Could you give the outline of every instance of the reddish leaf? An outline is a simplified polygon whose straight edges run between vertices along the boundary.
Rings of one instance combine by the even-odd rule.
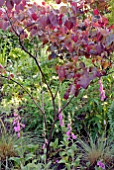
[[[74,97],[77,97],[79,93],[79,90],[76,90],[74,95],[76,96]]]
[[[12,72],[10,75],[11,78],[14,78],[14,74]]]
[[[59,4],[61,3],[61,0],[56,0],[56,3]]]
[[[56,66],[57,74],[58,72],[59,79],[61,82],[65,79],[66,75],[66,72],[64,67],[62,66]]]
[[[42,1],[42,5],[45,5],[47,3],[43,2]]]
[[[65,94],[64,95],[64,99],[68,100],[66,99],[68,99],[70,94],[71,86],[70,86],[67,90]]]
[[[72,30],[73,24],[72,22],[67,20],[64,25],[70,30],[71,28]]]
[[[3,24],[0,20],[0,29],[3,29]]]
[[[109,26],[110,31],[112,29],[114,29],[114,25],[113,25]]]
[[[78,36],[77,35],[73,35],[72,38],[73,41],[76,42],[78,41]]]
[[[93,13],[95,14],[93,15],[99,15],[99,13],[98,9],[94,9]]]
[[[106,17],[102,17],[102,21],[106,27],[107,23],[108,25],[108,19]]]
[[[76,84],[76,89],[80,89],[80,84]]]
[[[0,17],[2,14],[2,10],[0,10]]]
[[[67,99],[69,98],[69,93],[67,91],[64,95],[64,99],[68,100]]]
[[[36,21],[38,18],[37,14],[35,13],[32,14],[32,19]]]

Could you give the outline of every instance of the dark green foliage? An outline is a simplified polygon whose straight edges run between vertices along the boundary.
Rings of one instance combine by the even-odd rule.
[[[108,112],[108,115],[110,127],[111,136],[113,137],[114,140],[114,101],[112,101],[112,103]]]

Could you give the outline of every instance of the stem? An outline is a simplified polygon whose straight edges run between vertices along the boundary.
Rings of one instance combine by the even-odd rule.
[[[39,109],[41,113],[44,114],[44,112],[36,102],[33,97],[23,86],[24,85],[22,85],[18,82],[14,80],[11,78],[10,77],[10,81],[11,81],[19,85],[28,95],[32,100],[38,109],[38,111]],[[2,77],[8,79],[8,77],[6,76],[0,75]]]
[[[57,87],[54,97],[54,100],[57,96],[57,94],[59,90],[60,85],[60,83]]]
[[[52,138],[53,131],[55,126],[55,124],[58,119],[58,115],[70,104],[72,100],[75,96],[73,96],[68,100],[70,101],[67,101],[65,105],[61,108],[61,110],[56,113],[54,118],[54,122],[52,124],[51,129],[49,135],[47,147],[46,158],[46,163],[48,160],[47,161],[49,154],[50,145]]]
[[[44,136],[44,140],[46,144],[47,138],[47,119],[46,114],[44,108],[44,92],[42,88],[42,109],[44,112],[44,118],[43,116],[44,120],[43,124]],[[42,77],[41,79],[41,87],[42,85]]]

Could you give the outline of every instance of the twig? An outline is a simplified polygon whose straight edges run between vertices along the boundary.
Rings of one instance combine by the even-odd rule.
[[[60,85],[60,83],[57,87],[54,97],[54,100],[57,96],[57,94],[59,90]]]
[[[71,102],[72,100],[75,96],[73,95],[66,103],[61,109],[58,113],[58,114],[62,112]]]

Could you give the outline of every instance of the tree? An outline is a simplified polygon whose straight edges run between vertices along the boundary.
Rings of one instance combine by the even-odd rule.
[[[114,47],[114,37],[113,28],[108,23],[108,19],[102,15],[102,11],[98,4],[93,2],[92,0],[75,2],[71,0],[69,1],[63,1],[67,5],[62,6],[58,9],[54,9],[50,4],[50,6],[44,3],[40,6],[35,3],[30,3],[25,0],[2,0],[0,3],[1,8],[0,13],[1,20],[0,21],[0,28],[4,30],[4,31],[8,29],[12,32],[16,34],[21,48],[34,60],[41,74],[43,81],[46,85],[51,97],[54,115],[54,120],[52,126],[50,130],[49,135],[45,134],[45,143],[47,151],[47,158],[48,158],[50,143],[52,139],[52,135],[54,127],[56,122],[59,118],[59,114],[66,108],[73,98],[77,96],[82,88],[86,89],[97,77],[98,81],[102,76],[105,76],[109,74],[110,68],[112,68],[113,60],[112,55]],[[57,98],[58,88],[55,94],[53,94],[52,90],[39,63],[37,58],[36,51],[32,52],[26,48],[26,38],[32,45],[33,39],[37,37],[42,43],[42,48],[46,45],[48,45],[48,50],[50,53],[48,57],[49,61],[55,58],[58,58],[58,62],[56,66],[55,66],[60,82],[69,81],[69,86],[65,93],[64,98],[67,100],[65,105],[58,111],[56,107],[55,99]],[[45,129],[47,129],[46,124],[46,113],[35,101],[35,100],[31,97],[39,110],[43,114],[45,126]],[[1,65],[1,71],[0,73],[2,77],[6,77],[2,74],[4,69]],[[55,1],[59,4],[62,1]],[[89,61],[89,65],[86,64],[86,61]],[[9,78],[14,81],[12,77]]]

